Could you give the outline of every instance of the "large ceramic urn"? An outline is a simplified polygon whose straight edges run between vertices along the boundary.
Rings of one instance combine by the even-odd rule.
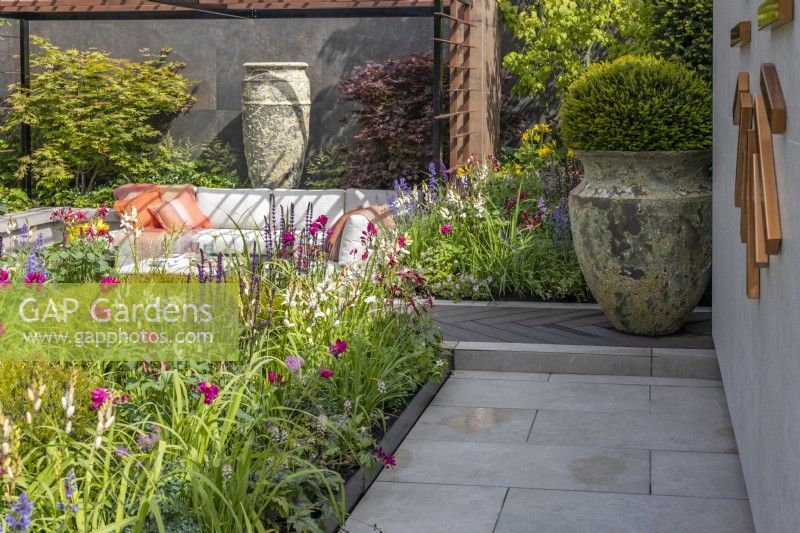
[[[616,329],[636,335],[661,336],[677,331],[702,297],[710,278],[712,259],[712,186],[710,174],[710,155],[703,151],[669,152],[590,152],[575,152],[585,168],[585,179],[570,194],[569,205],[575,249],[583,272],[592,293]]]
[[[242,116],[244,149],[251,183],[255,188],[291,188],[297,184],[302,173],[308,140],[310,111],[310,83],[305,71],[308,65],[304,63],[289,63],[267,62],[263,63],[244,63],[246,71],[243,83],[243,111]]]

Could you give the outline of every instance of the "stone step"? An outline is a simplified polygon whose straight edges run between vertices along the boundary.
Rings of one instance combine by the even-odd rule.
[[[458,370],[595,375],[644,376],[717,380],[721,379],[715,351],[694,349],[596,346],[459,341],[445,343],[446,347],[454,352],[454,369]]]

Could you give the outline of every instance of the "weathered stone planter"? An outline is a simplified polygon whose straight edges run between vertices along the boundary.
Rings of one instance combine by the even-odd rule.
[[[244,150],[251,182],[254,187],[273,188],[292,188],[298,181],[302,173],[309,132],[310,106],[310,83],[305,71],[308,65],[304,63],[245,63],[246,74],[243,83],[243,110],[242,117]]]
[[[678,331],[703,294],[711,275],[712,203],[709,153],[700,151],[682,152],[575,152],[585,167],[585,179],[570,194],[569,204],[575,248],[583,273],[594,296],[616,329],[637,335],[660,336]]]

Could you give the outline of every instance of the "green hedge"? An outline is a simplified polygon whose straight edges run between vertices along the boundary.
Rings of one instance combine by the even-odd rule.
[[[625,56],[614,61],[593,65],[570,86],[563,102],[561,112],[562,137],[568,147],[577,150],[612,151],[647,151],[709,149],[711,145],[712,127],[712,96],[710,88],[700,76],[679,63],[648,56]]]
[[[710,85],[712,76],[713,48],[713,0],[650,0],[651,16],[651,24],[650,47],[654,54],[666,58],[678,59],[700,74]]]

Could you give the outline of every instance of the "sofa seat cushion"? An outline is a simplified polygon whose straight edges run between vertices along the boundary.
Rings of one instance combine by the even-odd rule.
[[[227,189],[199,187],[196,196],[198,205],[201,211],[207,215],[213,228],[234,229],[239,228],[253,230],[263,227],[265,217],[269,216],[270,196],[273,190],[267,189]]]
[[[345,214],[345,191],[341,189],[324,189],[312,190],[290,189],[275,189],[274,194],[276,209],[275,218],[279,223],[282,211],[287,219],[291,208],[294,204],[294,220],[296,229],[303,229],[306,224],[306,215],[309,204],[312,204],[312,220],[322,214],[327,216],[329,221],[334,222]]]
[[[380,189],[347,189],[345,192],[345,210],[349,212],[355,209],[383,205],[388,204],[390,196],[393,194],[393,191]]]
[[[160,228],[144,228],[136,243],[138,261],[189,251],[191,242],[191,234],[171,232]],[[110,233],[118,247],[119,265],[131,263],[133,259],[133,239],[130,233],[123,230],[115,230]]]
[[[192,236],[192,246],[202,251],[207,255],[213,255],[219,253],[230,254],[248,252],[252,250],[253,243],[256,243],[257,252],[263,248],[261,241],[262,233],[260,230],[246,229],[212,228],[214,229],[206,229],[195,232]]]

